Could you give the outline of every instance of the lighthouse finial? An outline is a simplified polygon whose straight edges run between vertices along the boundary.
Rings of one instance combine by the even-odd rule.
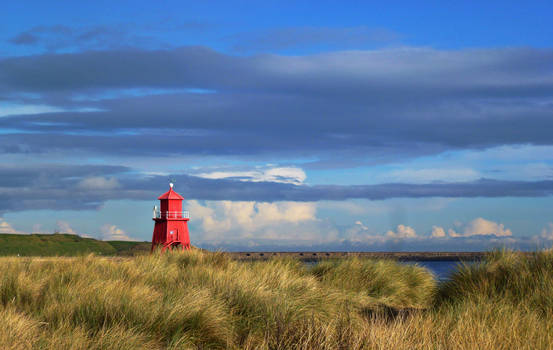
[[[175,186],[174,185],[175,179],[173,177],[169,177],[169,185],[171,189]]]

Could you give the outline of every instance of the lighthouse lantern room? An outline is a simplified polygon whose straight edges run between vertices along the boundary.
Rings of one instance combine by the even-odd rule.
[[[162,252],[168,249],[172,249],[180,246],[181,250],[190,249],[190,241],[187,223],[189,220],[189,212],[182,209],[182,205],[183,197],[173,190],[173,183],[170,183],[170,190],[157,198],[160,200],[160,207],[155,206],[153,212],[153,219],[155,223],[152,241],[152,253],[156,246],[162,246]]]

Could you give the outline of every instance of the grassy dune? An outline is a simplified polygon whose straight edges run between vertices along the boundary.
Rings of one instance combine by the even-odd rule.
[[[506,252],[498,252],[481,264],[461,267],[447,284],[437,285],[432,275],[424,268],[387,261],[352,259],[322,263],[309,270],[299,261],[282,259],[256,262],[236,262],[222,254],[192,251],[184,254],[172,254],[113,259],[94,256],[71,258],[0,258],[0,321],[0,348],[13,349],[287,349],[550,349],[553,343],[553,287],[553,255],[550,251],[527,256]]]

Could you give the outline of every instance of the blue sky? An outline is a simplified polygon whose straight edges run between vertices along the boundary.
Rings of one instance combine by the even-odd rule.
[[[530,249],[551,245],[553,238],[553,35],[551,2],[390,2],[384,3],[326,2],[96,2],[57,2],[55,7],[43,2],[8,3],[0,16],[0,231],[18,233],[64,231],[105,239],[150,239],[153,225],[149,216],[156,197],[167,189],[168,179],[173,177],[191,212],[191,237],[194,245],[233,250],[479,250],[502,246]]]

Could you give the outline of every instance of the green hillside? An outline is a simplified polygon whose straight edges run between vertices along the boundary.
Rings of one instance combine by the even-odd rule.
[[[56,233],[54,234],[32,234],[28,235],[14,234],[0,234],[0,256],[12,256],[16,255],[25,256],[73,256],[94,253],[98,255],[134,255],[138,253],[147,251],[150,243],[144,242],[103,241],[90,238],[86,238],[70,234]]]

